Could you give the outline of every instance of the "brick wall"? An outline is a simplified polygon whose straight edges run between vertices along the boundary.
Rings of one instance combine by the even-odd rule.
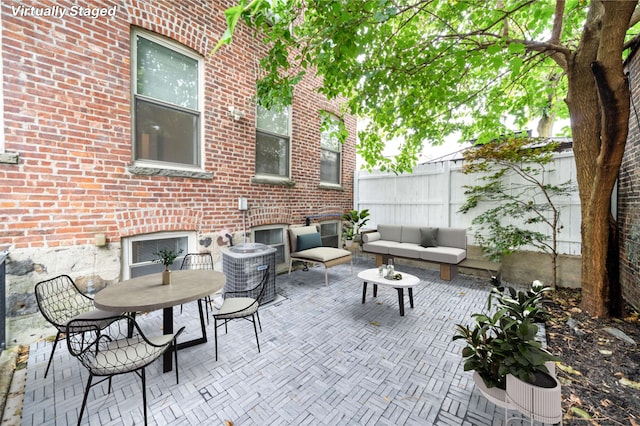
[[[196,230],[200,233],[215,233],[222,229],[241,229],[242,213],[237,210],[237,197],[242,196],[248,199],[251,217],[260,218],[254,225],[270,222],[304,223],[304,216],[326,211],[341,212],[351,209],[355,163],[355,120],[348,116],[346,120],[350,135],[343,152],[342,190],[319,187],[320,140],[320,108],[339,114],[339,103],[326,101],[315,92],[316,80],[309,76],[296,88],[292,119],[292,176],[295,186],[280,186],[254,182],[255,111],[250,99],[254,95],[258,61],[264,48],[256,43],[248,29],[241,25],[231,46],[212,56],[210,51],[225,28],[223,11],[232,1],[201,2],[195,1],[95,1],[91,7],[116,7],[115,17],[49,17],[15,16],[13,7],[30,2],[2,2],[4,75],[5,151],[19,153],[19,164],[0,164],[0,178],[5,189],[1,202],[0,245],[8,245],[13,250],[25,248],[51,248],[92,243],[94,233],[105,233],[110,243],[118,243],[121,237],[151,232],[173,230]],[[210,178],[175,177],[132,173],[130,55],[130,35],[132,26],[143,28],[178,41],[203,56],[205,65],[204,168]],[[230,104],[246,113],[242,120],[234,121],[226,114]],[[69,8],[76,2],[59,1],[58,6]]]
[[[632,93],[632,106],[629,124],[629,131],[625,153],[619,176],[618,191],[618,224],[620,244],[620,274],[623,296],[625,300],[635,306],[640,308],[640,285],[639,281],[640,275],[640,56],[636,52],[628,64],[629,77]]]

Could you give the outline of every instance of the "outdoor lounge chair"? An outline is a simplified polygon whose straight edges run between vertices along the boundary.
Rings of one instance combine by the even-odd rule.
[[[291,274],[293,261],[298,261],[315,264],[322,264],[325,269],[325,285],[328,286],[328,268],[340,264],[350,262],[353,268],[352,255],[350,251],[333,247],[323,247],[322,244],[319,229],[315,226],[301,226],[288,229],[290,255],[289,274]]]

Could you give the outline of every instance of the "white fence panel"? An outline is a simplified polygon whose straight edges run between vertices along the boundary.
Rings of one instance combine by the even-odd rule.
[[[448,161],[428,163],[416,166],[412,173],[398,175],[377,171],[370,172],[362,171],[357,172],[355,178],[355,209],[369,209],[371,214],[369,225],[386,224],[420,225],[439,227],[460,227],[469,229],[470,243],[475,244],[473,236],[474,230],[471,224],[473,218],[482,212],[482,204],[467,214],[458,213],[466,200],[465,187],[480,184],[481,180],[478,174],[462,174],[463,160]],[[581,251],[580,218],[580,207],[573,154],[567,151],[556,155],[553,163],[548,167],[549,171],[543,176],[549,183],[558,184],[571,180],[576,187],[570,196],[554,199],[554,203],[560,210],[560,219],[562,228],[559,234],[559,253],[579,255]],[[548,228],[539,224],[535,229],[550,235]],[[519,184],[514,180],[513,185]]]

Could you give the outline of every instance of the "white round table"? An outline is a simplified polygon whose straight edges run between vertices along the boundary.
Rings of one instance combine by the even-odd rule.
[[[402,280],[389,279],[379,276],[379,272],[378,268],[371,268],[358,273],[358,278],[363,279],[363,286],[362,303],[365,303],[367,285],[370,281],[373,285],[373,297],[377,297],[377,286],[380,285],[388,286],[396,289],[398,293],[398,297],[400,316],[404,316],[404,289],[407,288],[409,295],[410,307],[414,309],[413,292],[413,287],[419,284],[420,280],[418,277],[405,273],[399,271],[395,271],[395,274],[402,274]]]

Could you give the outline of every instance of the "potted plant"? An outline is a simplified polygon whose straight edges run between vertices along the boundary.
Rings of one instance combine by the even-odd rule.
[[[350,232],[351,240],[358,241],[360,240],[360,235],[361,229],[369,220],[370,212],[369,214],[369,209],[364,209],[360,211],[352,210],[342,215],[342,219],[346,222],[344,225],[347,232]],[[346,241],[348,239],[345,237]],[[343,235],[344,237],[344,230]]]
[[[541,389],[543,393],[548,393],[541,383],[545,380],[549,382],[553,389],[553,396],[538,397],[548,402],[539,409],[550,409],[554,412],[540,414],[541,418],[555,419],[560,408],[560,385],[549,369],[558,358],[545,350],[536,338],[538,331],[537,321],[541,320],[544,314],[542,302],[550,288],[535,280],[528,291],[517,291],[513,288],[493,287],[487,302],[487,312],[473,313],[474,322],[471,326],[456,324],[457,331],[452,340],[463,340],[467,343],[462,352],[465,371],[474,370],[474,381],[482,393],[491,401],[501,406],[517,408],[531,417],[536,414],[532,407],[522,408],[522,398],[510,392],[516,390],[507,384],[517,381]]]
[[[163,264],[165,268],[162,274],[162,284],[167,285],[171,284],[171,271],[169,268],[175,260],[183,251],[181,248],[177,253],[171,250],[165,249],[161,249],[157,252],[153,254],[159,257],[153,261],[155,262]]]
[[[343,226],[343,231],[342,236],[344,240],[346,248],[350,248],[351,247],[355,236],[353,226],[349,223],[345,223]]]

